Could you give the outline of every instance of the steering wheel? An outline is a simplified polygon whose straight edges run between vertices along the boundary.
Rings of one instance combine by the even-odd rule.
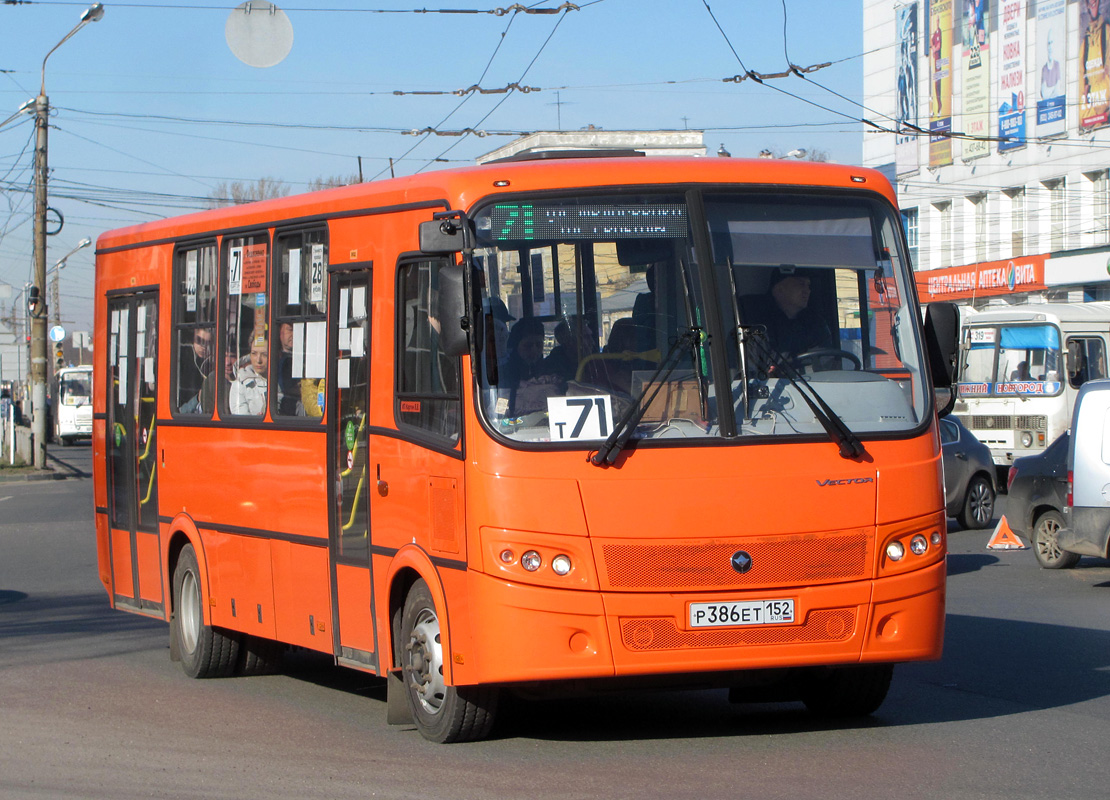
[[[795,364],[801,365],[810,364],[816,371],[817,363],[822,358],[835,358],[842,361],[846,359],[851,363],[854,370],[862,370],[861,360],[853,353],[845,350],[833,348],[818,348],[798,354],[793,357]]]

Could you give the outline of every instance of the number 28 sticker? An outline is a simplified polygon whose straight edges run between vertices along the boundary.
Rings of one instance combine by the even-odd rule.
[[[550,434],[553,441],[569,441],[606,439],[613,430],[613,420],[611,398],[607,395],[596,396],[550,397],[547,400],[548,405]]]

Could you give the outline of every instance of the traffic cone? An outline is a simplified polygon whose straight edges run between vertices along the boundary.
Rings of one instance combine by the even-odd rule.
[[[1010,528],[1004,515],[1000,519],[991,537],[986,546],[987,549],[1002,550],[1019,550],[1030,549],[1022,541]]]

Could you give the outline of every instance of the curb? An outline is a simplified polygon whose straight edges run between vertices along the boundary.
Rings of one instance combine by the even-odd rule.
[[[9,483],[54,480],[64,480],[72,476],[66,473],[50,472],[30,472],[13,475],[4,475],[2,470],[0,470],[0,483]]]

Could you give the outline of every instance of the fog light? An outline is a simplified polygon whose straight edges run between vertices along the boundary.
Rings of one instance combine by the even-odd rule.
[[[934,531],[930,536],[931,541],[934,546],[939,546],[942,540],[942,537],[939,531]]]
[[[551,565],[552,570],[558,575],[563,576],[568,574],[572,568],[572,563],[570,558],[565,554],[558,555],[552,560]]]
[[[534,550],[530,550],[523,554],[520,561],[521,565],[526,571],[533,572],[540,568],[542,561],[540,554]]]
[[[501,561],[506,564],[510,564],[514,562],[515,556],[514,552],[510,549],[503,549],[499,555]]]
[[[904,546],[899,542],[892,542],[887,546],[886,551],[887,557],[893,561],[898,561],[902,559],[904,555]]]
[[[1022,447],[1028,448],[1032,446],[1033,442],[1033,437],[1031,432],[1026,431],[1022,433],[1021,437]]]
[[[928,542],[924,536],[920,534],[916,534],[911,540],[910,547],[911,552],[919,556],[924,554],[928,549]]]

